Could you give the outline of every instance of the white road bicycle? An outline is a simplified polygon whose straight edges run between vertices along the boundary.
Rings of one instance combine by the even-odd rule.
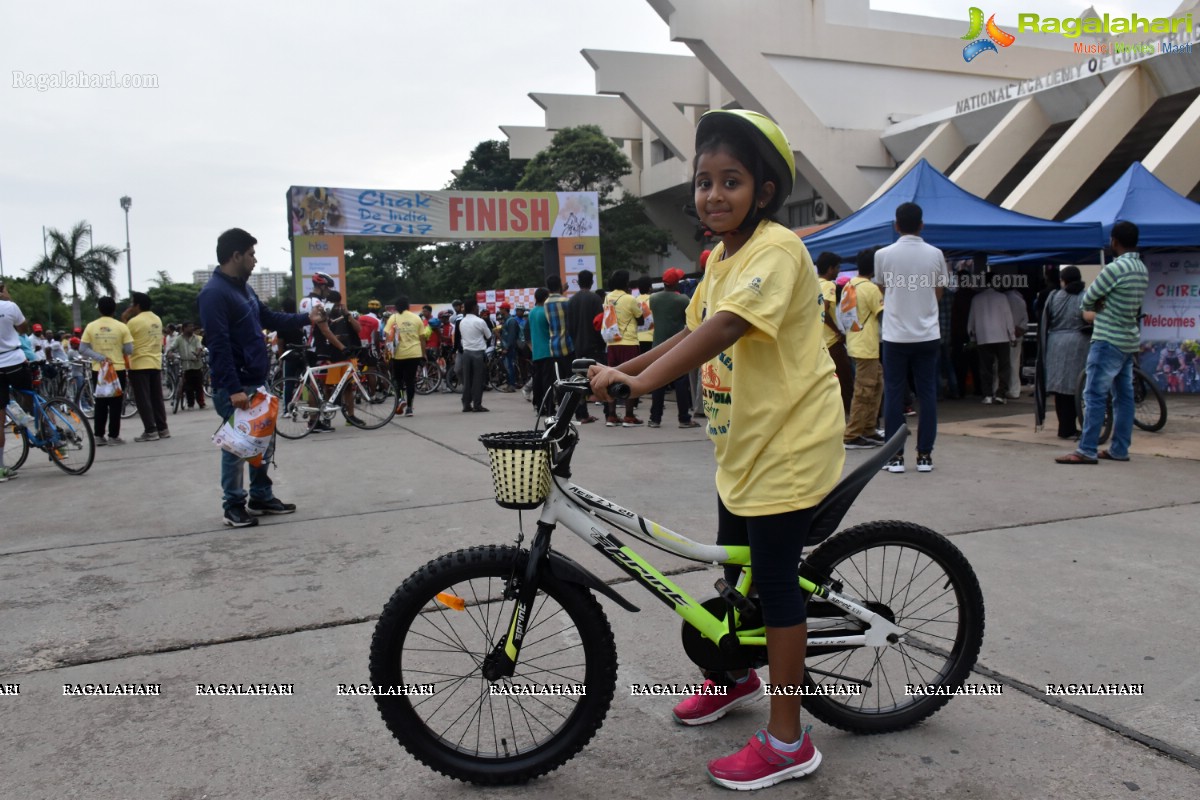
[[[328,423],[340,412],[351,425],[368,430],[378,429],[389,423],[396,414],[396,396],[389,378],[380,372],[361,373],[353,361],[348,360],[308,367],[299,377],[281,376],[271,386],[271,392],[280,398],[280,409],[275,432],[287,439],[299,439],[305,437],[321,422]],[[332,369],[345,369],[336,385],[327,393],[326,377]],[[352,410],[346,400],[347,396],[353,398]]]

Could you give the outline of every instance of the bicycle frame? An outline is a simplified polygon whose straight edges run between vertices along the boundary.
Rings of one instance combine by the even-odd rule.
[[[297,404],[296,410],[302,412],[319,412],[323,413],[333,410],[329,406],[334,406],[340,397],[343,389],[351,379],[360,388],[367,389],[359,378],[358,368],[350,361],[344,361],[308,367],[295,387],[295,392],[307,389],[313,392],[316,397],[320,398],[321,405],[316,406]],[[318,374],[324,375],[329,369],[348,367],[330,396],[328,402],[324,400],[323,384],[318,384],[315,379]]]
[[[26,438],[30,446],[44,450],[57,444],[61,439],[60,429],[61,424],[54,420],[61,414],[51,405],[51,400],[34,391],[13,388],[13,392],[30,397],[32,409],[27,411],[35,419],[35,428],[39,431],[53,431],[51,439],[44,439],[39,435],[30,432],[24,426],[18,425],[6,417],[6,426],[11,426],[11,430],[6,435],[20,435]]]

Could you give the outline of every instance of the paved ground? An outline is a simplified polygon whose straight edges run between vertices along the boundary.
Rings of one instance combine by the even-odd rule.
[[[367,680],[367,648],[375,617],[397,584],[422,563],[449,549],[512,540],[517,516],[494,505],[479,433],[528,427],[531,415],[517,397],[489,395],[490,415],[461,415],[456,395],[418,398],[417,416],[372,433],[342,428],[335,434],[281,443],[275,489],[301,510],[248,531],[221,527],[216,453],[207,440],[218,422],[211,410],[172,417],[172,440],[100,450],[91,473],[73,479],[34,454],[19,480],[0,485],[0,684],[20,684],[20,695],[0,695],[1,798],[246,798],[477,797],[480,791],[427,771],[391,741],[369,698],[336,697],[336,684]],[[1133,463],[1056,467],[1051,457],[1065,450],[1050,433],[1033,433],[1029,401],[1004,408],[947,402],[932,474],[878,475],[846,523],[882,518],[912,519],[951,536],[979,573],[987,604],[987,633],[974,682],[1003,684],[1002,697],[960,698],[919,727],[899,734],[859,738],[815,724],[813,734],[827,761],[812,778],[768,791],[774,796],[941,798],[1193,798],[1200,795],[1200,683],[1196,645],[1186,628],[1197,610],[1194,570],[1200,554],[1194,487],[1200,477],[1200,401],[1171,398],[1171,419],[1162,434],[1136,434]],[[523,788],[487,791],[489,797],[729,796],[704,779],[703,762],[738,747],[765,717],[765,704],[703,729],[684,729],[669,723],[670,701],[629,697],[629,683],[694,679],[677,643],[678,623],[661,607],[622,582],[616,587],[644,609],[635,617],[604,601],[621,657],[617,699],[595,741],[564,768]],[[588,425],[576,464],[576,481],[704,541],[711,538],[715,520],[710,447],[701,432],[668,428],[617,431]],[[1046,682],[1145,683],[1145,697],[1048,699]],[[295,683],[295,697],[211,698],[194,696],[197,682]],[[163,684],[159,698],[63,697],[63,684],[149,682]],[[715,575],[680,560],[654,558],[676,570],[685,589],[704,596]],[[555,542],[609,580],[620,577],[573,540]]]

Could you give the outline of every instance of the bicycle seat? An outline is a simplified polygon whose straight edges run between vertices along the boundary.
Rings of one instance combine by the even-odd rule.
[[[889,440],[871,457],[843,478],[837,485],[816,507],[806,546],[813,546],[823,541],[836,531],[845,515],[867,483],[880,472],[885,463],[900,452],[910,432],[906,424],[902,424]]]

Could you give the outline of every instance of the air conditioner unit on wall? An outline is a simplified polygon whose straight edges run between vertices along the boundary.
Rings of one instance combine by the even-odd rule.
[[[812,209],[813,211],[813,221],[816,223],[824,223],[830,221],[832,215],[827,203],[822,199],[818,198],[813,201]]]

